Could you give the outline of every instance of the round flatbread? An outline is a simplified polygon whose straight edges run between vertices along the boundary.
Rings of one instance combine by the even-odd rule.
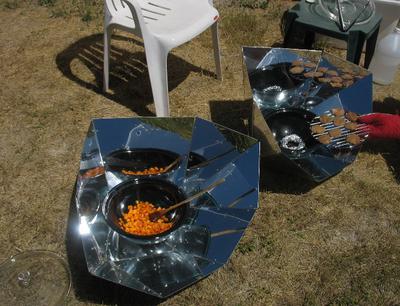
[[[342,72],[345,74],[353,75],[354,73],[355,72],[351,69],[349,68],[345,68],[341,70],[343,71]]]
[[[337,71],[333,70],[329,70],[325,72],[326,75],[331,76],[338,76],[339,75]]]
[[[323,126],[319,125],[315,125],[311,127],[311,129],[312,133],[317,134],[321,134],[325,132],[325,128]]]
[[[355,83],[351,80],[345,80],[343,83],[344,86],[347,87],[348,87],[354,84]]]
[[[331,130],[327,133],[333,138],[341,136],[342,133],[340,128],[336,128]]]
[[[332,82],[329,84],[334,88],[340,88],[344,85],[342,83]]]
[[[292,62],[292,66],[303,66],[304,62],[300,60],[296,60]]]
[[[316,66],[316,64],[312,62],[308,62],[304,63],[304,66],[308,68],[315,68]]]
[[[331,141],[331,137],[328,135],[322,135],[318,137],[318,141],[323,144],[329,144]]]
[[[318,78],[318,81],[321,83],[329,83],[330,82],[330,78]]]
[[[299,66],[296,66],[292,67],[289,71],[290,73],[295,74],[299,74],[303,73],[304,69],[303,67]]]
[[[347,136],[346,139],[347,142],[353,145],[359,145],[361,142],[361,138],[357,135],[355,134],[351,134]]]
[[[353,122],[356,122],[359,116],[356,113],[352,112],[347,112],[345,115],[345,117],[349,120]]]
[[[342,116],[346,113],[345,112],[343,108],[333,108],[332,107],[331,112],[334,116]]]
[[[320,122],[323,123],[328,123],[332,121],[333,119],[331,116],[327,115],[321,115],[320,118]]]
[[[335,76],[331,78],[331,82],[336,83],[342,83],[343,81],[343,79],[341,77]]]
[[[358,125],[357,123],[353,122],[348,122],[346,123],[345,123],[344,127],[347,129],[352,131],[357,129]]]
[[[353,80],[353,76],[349,74],[342,74],[341,77],[343,80]]]
[[[345,119],[342,117],[336,117],[333,122],[335,126],[343,126],[345,123]]]
[[[323,73],[319,72],[306,72],[308,73],[304,73],[304,76],[307,78],[315,78],[322,77],[323,75]]]

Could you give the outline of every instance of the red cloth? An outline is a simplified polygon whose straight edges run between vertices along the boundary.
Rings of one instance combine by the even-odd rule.
[[[367,124],[367,128],[370,138],[395,139],[400,139],[400,115],[395,115],[383,113],[374,113],[359,117],[358,122]]]

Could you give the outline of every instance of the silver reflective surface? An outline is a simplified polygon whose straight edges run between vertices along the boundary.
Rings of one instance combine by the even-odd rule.
[[[166,297],[207,276],[226,262],[252,219],[258,204],[259,154],[259,144],[255,139],[199,118],[124,118],[120,119],[96,119],[92,121],[84,144],[77,184],[76,201],[80,222],[79,229],[89,272],[94,275],[158,297]],[[187,205],[179,214],[179,223],[168,232],[149,237],[132,237],[114,226],[110,217],[110,204],[123,211],[132,199],[149,198],[161,206],[170,201],[171,197],[156,193],[165,190],[187,198],[222,178],[225,182]],[[168,163],[177,155],[179,163],[168,172],[156,175],[127,175],[121,172],[125,168],[142,169],[149,166],[148,159],[155,163]],[[142,183],[148,186],[155,185],[153,189],[143,190],[136,187]]]
[[[321,144],[312,136],[310,124],[318,117],[328,113],[335,108],[342,109],[360,114],[372,113],[372,75],[362,68],[328,53],[318,51],[277,48],[243,47],[243,56],[246,69],[254,103],[259,110],[268,129],[262,128],[259,121],[254,123],[253,130],[264,131],[261,140],[267,142],[267,147],[273,147],[270,142],[276,141],[282,151],[276,151],[276,154],[283,154],[291,163],[295,163],[302,172],[315,181],[322,181],[336,174],[346,166],[353,162],[360,149],[360,145],[346,146],[341,147]]]

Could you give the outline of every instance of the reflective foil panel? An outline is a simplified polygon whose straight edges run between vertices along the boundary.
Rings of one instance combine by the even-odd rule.
[[[82,239],[84,251],[89,272],[96,276],[161,298],[169,296],[203,278],[222,266],[227,261],[253,217],[258,205],[259,156],[260,152],[259,142],[253,138],[200,118],[120,118],[116,119],[92,119],[83,147],[76,191],[76,203],[80,223],[78,231]],[[217,182],[216,187],[165,215],[172,225],[169,229],[153,235],[138,235],[126,232],[120,222],[123,215],[139,201],[147,201],[158,207],[166,208],[198,193]]]
[[[287,163],[295,164],[295,168],[312,180],[318,182],[322,181],[338,173],[345,167],[354,161],[362,143],[368,135],[362,125],[358,125],[351,115],[360,115],[372,112],[372,77],[368,71],[356,65],[328,53],[319,51],[261,47],[243,47],[244,68],[247,75],[245,87],[250,88],[250,95],[254,103],[252,119],[252,134],[261,141],[262,155],[272,157],[279,155],[283,156]]]

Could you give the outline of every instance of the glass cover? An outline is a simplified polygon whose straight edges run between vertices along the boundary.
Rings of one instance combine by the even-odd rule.
[[[0,264],[0,300],[2,305],[39,305],[48,306],[65,304],[71,285],[70,272],[64,259],[55,253],[48,251],[26,251],[13,256]]]
[[[80,220],[79,228],[89,272],[97,276],[158,297],[166,297],[201,279],[220,267],[227,261],[253,217],[258,204],[259,144],[257,140],[214,123],[198,118],[122,118],[118,119],[94,119],[90,126],[82,153],[81,166],[77,181],[76,202]],[[139,203],[148,202],[161,209],[165,209],[206,189],[214,183],[215,187],[184,205],[170,211],[160,223],[168,222],[168,228],[157,232],[147,232],[129,231],[136,226],[129,223],[124,219],[130,210],[139,209]],[[139,220],[141,227],[153,227],[148,218]]]
[[[357,25],[366,23],[373,17],[375,10],[375,5],[373,0],[319,0],[319,6],[322,12],[325,16],[339,24],[342,31],[348,31],[353,25]]]
[[[259,110],[268,129],[263,131],[271,134],[271,137],[260,137],[277,142],[282,154],[315,181],[321,181],[337,173],[352,162],[360,148],[361,144],[368,135],[364,127],[349,117],[372,112],[372,78],[369,72],[362,68],[328,53],[318,51],[274,48],[243,47],[243,54],[254,103]],[[256,126],[255,130],[264,130]]]

